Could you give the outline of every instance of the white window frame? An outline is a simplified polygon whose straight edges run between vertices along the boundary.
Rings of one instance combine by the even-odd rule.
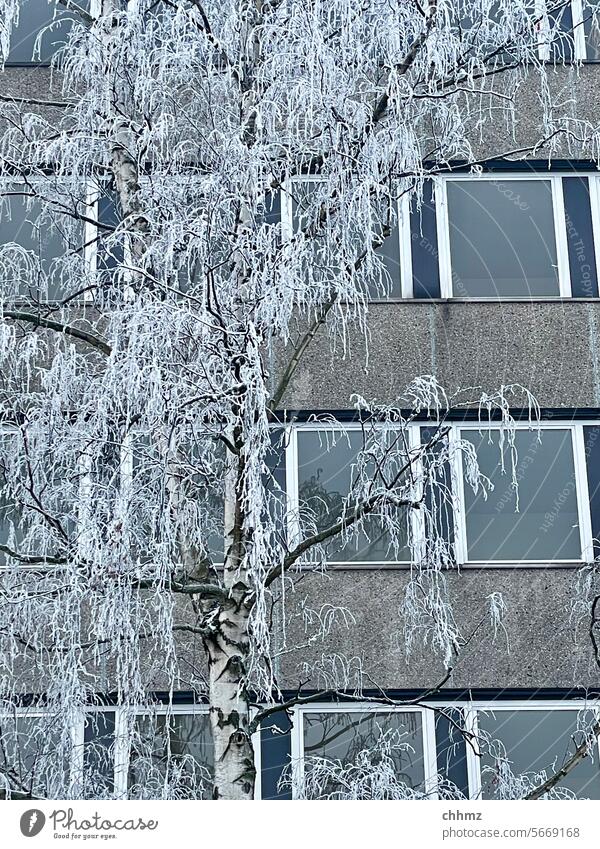
[[[563,711],[578,712],[582,710],[595,711],[598,715],[600,708],[596,705],[581,699],[569,701],[543,700],[538,701],[532,700],[527,701],[519,700],[497,701],[474,701],[466,703],[463,707],[465,711],[465,730],[474,735],[473,745],[466,745],[467,769],[469,789],[469,799],[482,800],[482,782],[481,759],[478,754],[478,713],[483,712],[498,714],[502,712],[527,711],[544,711],[548,713],[556,711]],[[597,750],[596,757],[600,759],[600,736],[597,740]]]
[[[452,476],[455,489],[455,548],[457,563],[462,566],[475,566],[482,568],[533,566],[547,567],[565,565],[572,566],[594,560],[594,551],[584,438],[584,425],[598,425],[598,422],[576,423],[560,421],[550,422],[542,421],[539,426],[540,436],[543,445],[543,430],[566,430],[571,432],[579,526],[581,557],[577,560],[558,560],[552,561],[535,559],[514,561],[500,560],[480,561],[468,559],[465,495],[465,485],[461,450],[453,451],[453,461]],[[489,430],[499,430],[500,423],[461,422],[452,424],[448,437],[456,443],[461,439],[461,431],[467,430],[484,433]],[[528,422],[515,422],[515,430],[536,432],[539,427]],[[510,472],[507,472],[507,481],[510,480]]]
[[[587,46],[585,37],[583,11],[583,0],[569,0],[570,4],[572,20],[573,58],[565,61],[566,65],[578,62],[587,62]],[[541,61],[552,62],[552,44],[549,38],[549,23],[547,11],[549,5],[551,9],[553,5],[549,0],[535,0],[535,13],[541,20],[539,31],[542,37],[538,49],[538,55]]]
[[[592,59],[588,59],[587,50],[587,43],[585,35],[583,0],[571,0],[574,40],[574,55],[576,61],[589,62],[592,64],[597,64],[598,60]]]
[[[339,714],[352,713],[369,714],[418,713],[421,717],[421,726],[423,749],[424,773],[424,788],[430,799],[437,799],[438,771],[434,710],[427,707],[410,705],[389,707],[384,705],[375,705],[371,702],[356,702],[335,704],[314,702],[306,705],[296,705],[293,709],[291,736],[291,756],[292,798],[298,799],[298,783],[303,782],[305,765],[304,754],[304,714],[319,713],[330,713]]]
[[[442,299],[473,301],[553,300],[572,297],[571,286],[567,235],[562,184],[562,174],[554,173],[544,173],[512,172],[507,174],[499,172],[487,172],[481,175],[465,174],[454,174],[433,178],[437,229],[439,264],[440,294]],[[454,295],[453,284],[447,188],[449,182],[531,182],[540,180],[550,183],[551,190],[559,290],[557,294],[545,296],[534,296],[525,294],[521,296],[504,296],[500,294],[487,297]]]
[[[317,423],[295,424],[288,427],[286,455],[286,494],[288,522],[287,527],[288,544],[292,548],[302,540],[299,517],[299,474],[298,434],[302,432],[341,433],[361,431],[361,425],[357,422],[336,425]],[[328,569],[338,569],[393,568],[411,565],[409,560],[398,561],[394,560],[376,561],[367,560],[359,561],[328,560]],[[416,545],[424,538],[424,532],[422,511],[410,510],[411,531]],[[407,427],[409,450],[417,450],[420,446],[420,425],[412,424]],[[313,564],[300,560],[295,568],[313,568]],[[381,425],[392,432],[398,429],[391,425]],[[340,439],[344,439],[343,434]]]

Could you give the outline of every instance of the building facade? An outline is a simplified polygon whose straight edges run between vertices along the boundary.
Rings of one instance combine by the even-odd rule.
[[[368,670],[377,687],[364,686],[364,699],[322,699],[274,714],[255,737],[260,771],[256,795],[262,799],[289,798],[296,793],[290,771],[301,772],[308,757],[348,760],[369,749],[382,730],[399,733],[404,744],[391,755],[402,781],[433,798],[450,782],[467,798],[494,798],[527,792],[571,756],[583,740],[583,729],[595,714],[600,687],[597,622],[591,606],[600,593],[593,565],[600,537],[600,179],[595,163],[578,155],[578,140],[569,139],[550,161],[540,153],[486,161],[490,150],[522,150],[536,143],[540,111],[534,87],[523,86],[517,106],[516,138],[490,118],[474,140],[483,163],[479,175],[459,163],[427,184],[422,208],[401,207],[398,224],[381,247],[393,283],[389,293],[371,292],[367,331],[353,330],[344,351],[331,354],[325,328],[314,337],[282,401],[288,423],[279,468],[288,498],[296,501],[316,479],[334,504],[348,490],[358,425],[350,400],[354,392],[387,404],[417,375],[434,375],[449,394],[475,385],[489,392],[515,383],[528,388],[540,406],[539,428],[532,431],[529,410],[515,409],[519,508],[512,479],[498,465],[500,430],[471,410],[451,417],[449,438],[469,440],[494,488],[486,499],[468,490],[461,467],[451,470],[449,481],[460,508],[450,522],[456,562],[445,575],[461,632],[469,635],[449,675],[441,661],[436,668],[425,645],[407,657],[402,636],[403,599],[410,572],[410,558],[380,542],[335,549],[327,573],[306,572],[290,608],[286,639],[299,650],[282,652],[278,674],[285,695],[295,693],[304,663],[339,654]],[[82,796],[90,773],[109,795],[160,796],[161,761],[174,754],[185,765],[188,786],[212,766],[206,703],[195,689],[194,665],[202,665],[202,641],[189,635],[179,645],[190,680],[182,680],[171,712],[159,669],[150,672],[157,709],[136,719],[140,738],[154,741],[156,769],[152,772],[119,744],[126,717],[113,696],[74,723],[72,762],[53,765],[56,772],[68,768]],[[600,114],[599,42],[576,0],[564,28],[575,25],[571,62],[555,66],[549,83],[575,116],[596,125]],[[42,0],[29,0],[1,78],[7,95],[50,101],[50,32],[41,40],[39,58],[33,60],[35,35],[53,13]],[[0,238],[39,252],[42,261],[52,255],[51,238],[26,226],[27,212],[15,198],[0,225]],[[328,602],[350,610],[355,620],[353,627],[333,627],[319,643],[304,644],[305,610],[319,611]],[[582,797],[600,799],[600,751],[577,766],[560,785]],[[50,764],[56,753],[41,709],[28,707],[26,695],[11,722],[30,728],[38,723],[42,755]],[[329,425],[317,417],[331,411],[346,425],[348,437],[323,450]],[[500,744],[480,758],[459,730],[486,733]],[[292,233],[300,212],[279,202],[272,213]],[[416,445],[430,425],[425,416],[410,427]],[[527,774],[532,784],[504,781],[498,773],[508,768],[514,777]],[[505,610],[499,620],[488,613],[499,593]],[[18,758],[24,773],[30,768],[26,750]],[[398,705],[377,701],[382,691]],[[38,106],[51,117],[53,106]]]

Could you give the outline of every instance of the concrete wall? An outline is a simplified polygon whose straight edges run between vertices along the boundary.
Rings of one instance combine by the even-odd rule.
[[[373,303],[369,306],[368,339],[358,328],[350,332],[347,352],[330,350],[330,333],[326,327],[321,330],[307,350],[286,394],[283,406],[293,409],[348,409],[353,391],[370,399],[390,402],[398,398],[405,386],[417,375],[434,374],[449,393],[476,385],[490,392],[503,384],[517,382],[527,387],[544,407],[600,407],[600,301],[586,302],[564,301],[529,303],[521,302],[423,302]]]
[[[453,662],[454,671],[445,686],[452,688],[538,688],[598,686],[600,677],[591,652],[586,620],[578,629],[570,619],[571,605],[576,593],[577,570],[560,568],[520,569],[485,568],[450,572],[447,576],[450,596],[463,644]],[[282,670],[284,682],[292,688],[302,677],[302,661],[318,662],[322,655],[334,652],[360,659],[375,685],[391,688],[424,688],[435,686],[444,676],[443,663],[430,649],[417,644],[409,657],[404,650],[402,605],[409,574],[407,570],[380,570],[331,571],[326,575],[307,575],[298,586],[296,603],[317,610],[326,602],[347,607],[355,615],[356,623],[349,629],[339,626],[325,641],[286,655]],[[507,606],[505,632],[494,633],[489,613],[488,594],[501,591]],[[291,619],[288,630],[288,645],[302,644],[304,634],[301,618]]]

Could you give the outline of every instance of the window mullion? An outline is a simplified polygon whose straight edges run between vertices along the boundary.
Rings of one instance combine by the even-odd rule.
[[[398,220],[398,231],[400,258],[401,298],[411,299],[414,297],[413,280],[412,257],[411,225],[410,216],[410,197],[409,193],[404,193],[399,201]]]
[[[435,203],[438,246],[438,255],[440,286],[440,294],[442,298],[449,298],[453,296],[450,244],[447,187],[447,181],[439,178],[432,178]]]
[[[479,728],[477,711],[474,707],[470,706],[465,710],[465,729],[470,738],[470,742],[466,741],[467,773],[470,799],[481,799],[482,795],[481,762],[479,740]]]
[[[593,238],[594,246],[594,254],[597,274],[600,279],[600,184],[597,175],[590,175],[588,179]]]
[[[90,276],[98,274],[98,249],[99,227],[88,220],[84,222],[84,255],[86,262],[86,267]],[[99,221],[99,208],[100,188],[96,180],[91,180],[87,182],[86,193],[86,216],[92,218],[96,221]],[[86,287],[83,297],[84,302],[93,302],[93,297],[92,292]]]
[[[579,523],[582,557],[583,562],[590,562],[594,561],[593,540],[589,491],[587,478],[586,457],[583,429],[583,425],[575,425],[572,429],[574,468],[576,488],[576,495],[579,514]]]
[[[292,783],[292,799],[298,799],[298,788],[302,786],[304,779],[304,740],[303,711],[297,704],[292,711],[291,757],[291,766],[290,775]]]
[[[76,716],[71,725],[72,754],[70,768],[70,794],[75,798],[79,798],[83,795],[84,787],[84,752],[85,730],[85,714],[82,710]]]
[[[299,494],[298,471],[298,462],[297,427],[289,426],[285,437],[286,445],[286,495],[287,517],[287,541],[290,549],[297,545],[300,539]]]
[[[557,268],[559,283],[559,292],[562,297],[570,297],[572,292],[570,274],[564,200],[561,176],[552,176],[551,180],[553,209],[554,213],[554,223],[557,257]]]
[[[571,4],[574,44],[574,56],[576,60],[586,61],[587,56],[585,34],[583,20],[583,4],[582,0],[571,0]]]
[[[464,481],[462,457],[462,453],[458,446],[461,436],[459,426],[452,426],[448,434],[449,444],[451,448],[449,461],[452,492],[454,527],[454,546],[457,565],[467,563],[468,557],[466,525],[466,515],[464,489]]]
[[[431,709],[420,710],[423,738],[425,792],[428,799],[438,799],[438,771],[435,720],[435,712]]]
[[[114,794],[116,799],[123,799],[127,798],[127,780],[129,764],[129,736],[127,732],[128,725],[126,711],[122,709],[115,708],[115,729],[114,752]]]

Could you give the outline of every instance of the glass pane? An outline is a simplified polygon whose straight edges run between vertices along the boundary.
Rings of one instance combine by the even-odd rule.
[[[342,766],[354,764],[362,751],[375,752],[383,735],[387,735],[392,743],[391,756],[395,766],[397,778],[413,789],[422,788],[425,780],[421,715],[416,712],[360,713],[356,712],[336,713],[304,713],[304,747],[305,769],[310,769],[310,758],[322,758],[341,762]]]
[[[584,0],[583,16],[586,47],[586,57],[588,61],[600,61],[600,10],[597,0]]]
[[[499,431],[462,431],[462,437],[471,442],[475,447],[481,472],[492,480],[494,487],[485,500],[481,491],[475,496],[468,482],[464,482],[468,559],[481,561],[496,560],[510,561],[531,560],[552,561],[581,559],[581,549],[571,430],[550,429],[541,431],[541,442],[536,431],[518,430],[514,436],[517,455],[516,475],[518,483],[518,494],[513,488],[510,449],[505,443],[502,455],[499,445]],[[501,466],[501,456],[504,456],[504,475]]]
[[[65,296],[59,281],[56,274],[50,273],[53,260],[64,255],[69,246],[65,241],[60,231],[60,220],[54,215],[54,223],[59,222],[59,227],[50,227],[46,221],[38,222],[38,218],[43,209],[43,202],[35,200],[28,206],[28,199],[15,194],[4,199],[0,209],[0,245],[14,243],[33,254],[33,267],[29,269],[19,262],[19,269],[23,268],[18,281],[13,281],[10,289],[7,288],[5,297],[17,297],[47,300],[57,300]],[[10,192],[23,191],[23,186],[15,185],[6,188]],[[51,275],[47,291],[41,274]]]
[[[267,470],[263,478],[266,491],[267,507],[269,514],[274,520],[277,526],[277,532],[283,541],[286,535],[285,520],[287,509],[286,476],[286,450],[288,438],[283,429],[273,428],[270,434],[270,448],[266,456],[265,461]]]
[[[552,60],[556,62],[569,62],[573,61],[574,53],[574,44],[573,21],[572,12],[570,2],[548,10],[548,22],[553,38],[550,51]]]
[[[56,51],[65,44],[73,21],[77,16],[75,12],[62,9],[45,0],[27,0],[20,7],[18,26],[12,30],[10,51],[7,60],[7,64],[48,63]],[[34,46],[38,33],[52,21],[56,21],[51,29],[45,31],[41,39],[39,56],[34,59]],[[89,5],[85,0],[77,0],[78,4],[85,8]]]
[[[355,476],[354,464],[358,453],[363,448],[363,434],[359,431],[336,432],[316,431],[298,431],[298,476],[300,511],[306,516],[308,510],[319,531],[324,530],[339,520],[343,513],[344,499],[348,494]],[[396,559],[384,518],[373,515],[366,519],[363,527],[354,540],[350,540],[344,545],[340,535],[333,538],[327,547],[328,557],[333,561],[387,561]],[[404,510],[403,521],[405,532],[398,556],[402,560],[411,560],[408,544],[408,513]]]
[[[114,791],[114,752],[115,730],[115,713],[111,711],[101,711],[86,717],[84,729],[84,746],[83,750],[84,772],[84,796],[88,798],[103,798],[111,795]]]
[[[462,709],[449,707],[442,707],[435,717],[435,726],[436,748],[438,771],[442,778],[442,786],[445,781],[453,796],[457,791],[468,798],[469,794],[467,756],[467,745],[465,741],[465,717]]]
[[[569,758],[584,740],[581,732],[577,732],[578,710],[553,711],[533,710],[512,711],[498,710],[493,713],[478,712],[479,730],[488,734],[497,744],[491,746],[489,753],[485,745],[482,760],[482,794],[485,799],[501,798],[505,793],[500,775],[505,758],[512,775],[518,776],[524,773],[543,773],[536,779],[532,776],[536,787],[552,776]],[[566,778],[561,780],[557,787],[569,789],[582,798],[600,799],[600,773],[597,748],[592,762],[589,756],[581,760]],[[583,718],[586,728],[592,722],[591,712],[587,712]]]
[[[459,25],[462,40],[467,55],[476,48],[479,52],[484,51],[490,63],[507,64],[513,63],[518,55],[518,51],[514,48],[526,43],[527,33],[527,14],[533,13],[533,4],[526,14],[519,9],[503,9],[499,2],[494,2],[490,7],[487,14],[483,14],[479,6],[462,15]]]
[[[382,274],[381,279],[372,281],[368,287],[367,296],[373,300],[401,297],[400,258],[399,230],[397,224],[376,250],[381,258],[390,280],[386,280]],[[294,232],[310,227],[317,210],[313,208],[315,194],[319,187],[319,182],[315,180],[308,181],[295,181],[292,196],[292,224]],[[337,267],[326,259],[325,245],[326,233],[325,229],[317,229],[315,235],[311,237],[314,241],[313,252],[315,268],[322,269],[322,275],[317,275],[317,279],[326,279],[329,273],[335,273]],[[355,231],[356,260],[364,251],[364,236]],[[375,233],[382,233],[383,223],[380,229],[375,226]],[[380,217],[374,214],[374,222]],[[382,221],[388,217],[381,215]]]
[[[545,180],[475,181],[447,181],[449,228],[453,295],[459,297],[493,297],[558,296],[559,292],[551,183]]]
[[[17,525],[19,517],[16,504],[8,487],[8,482],[6,474],[6,469],[2,460],[0,460],[0,544],[17,548],[22,536]],[[1,447],[4,451],[9,450],[10,436],[6,435],[0,435]],[[6,561],[6,555],[0,552],[0,566]]]
[[[131,798],[150,799],[166,795],[170,798],[207,798],[210,793],[210,777],[213,771],[214,755],[208,714],[176,714],[169,717],[164,715],[140,716],[136,719],[134,739],[131,748],[128,781]]]
[[[20,716],[0,718],[0,772],[8,776],[10,787],[14,790],[32,797],[51,798],[66,798],[69,781],[69,768],[70,738],[66,740],[67,747],[66,751],[62,727],[55,717],[18,715]]]

